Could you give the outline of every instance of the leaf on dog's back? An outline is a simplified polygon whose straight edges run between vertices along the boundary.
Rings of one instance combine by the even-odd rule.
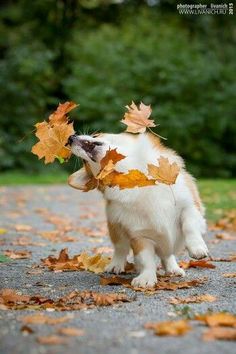
[[[110,162],[111,160],[114,166],[117,162],[118,162],[126,157],[124,155],[117,152],[117,149],[110,149],[108,150],[107,150],[105,155],[102,159],[100,163],[101,169],[101,170],[105,168]]]
[[[132,169],[134,170],[129,170],[128,174],[127,172],[126,174],[114,171],[104,178],[102,182],[106,186],[113,187],[117,186],[121,189],[129,188],[140,187],[155,185],[155,180],[149,179],[147,178],[145,174],[140,171],[136,169]]]
[[[171,164],[167,158],[161,157],[160,157],[158,161],[159,161],[159,166],[156,166],[152,164],[148,164],[148,174],[153,178],[157,180],[158,182],[170,185],[175,183],[180,170],[178,166],[175,162]]]
[[[131,105],[126,107],[129,111],[125,113],[124,118],[121,122],[127,125],[126,131],[132,133],[143,133],[145,132],[147,127],[155,127],[156,125],[153,120],[149,119],[150,116],[152,111],[151,106],[146,105],[141,102],[139,106],[139,107],[132,101]]]
[[[73,123],[69,123],[68,118],[66,114],[77,106],[74,102],[67,102],[63,104],[60,104],[55,112],[51,114],[49,118],[49,122],[45,121],[35,124],[36,130],[35,134],[39,141],[32,148],[31,152],[36,155],[40,158],[38,159],[45,158],[45,164],[54,162],[57,157],[61,161],[65,160],[69,158],[71,154],[71,150],[65,146],[67,143],[70,135],[74,134]]]

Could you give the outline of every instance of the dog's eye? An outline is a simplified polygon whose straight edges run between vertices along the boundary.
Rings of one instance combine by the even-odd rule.
[[[94,142],[93,144],[96,146],[100,146],[104,144],[101,142]]]

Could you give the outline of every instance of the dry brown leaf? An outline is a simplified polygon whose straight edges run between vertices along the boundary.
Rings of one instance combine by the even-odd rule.
[[[223,274],[223,277],[230,278],[236,278],[236,273],[227,273]]]
[[[49,122],[44,121],[35,125],[36,129],[35,135],[40,140],[33,146],[31,151],[40,159],[44,157],[45,159],[45,164],[53,162],[56,158],[67,159],[71,156],[71,150],[66,146],[68,139],[70,135],[74,134],[73,123],[69,123],[68,118],[66,114],[77,106],[77,105],[72,102],[67,102],[63,104],[60,104],[55,112],[49,116]]]
[[[204,268],[208,268],[213,269],[217,267],[214,264],[210,263],[210,260],[191,260],[189,261],[180,261],[179,263],[180,267],[184,269],[193,268],[198,268],[196,267]]]
[[[211,230],[222,230],[236,231],[236,209],[232,209],[228,211],[227,211],[222,218],[217,221],[214,225],[211,225]]]
[[[132,101],[131,105],[126,107],[129,111],[125,113],[124,118],[124,119],[120,121],[126,125],[127,125],[126,131],[132,133],[144,133],[146,130],[146,128],[155,127],[156,125],[153,120],[149,119],[150,116],[152,112],[151,106],[146,105],[141,102],[139,106],[139,107]]]
[[[22,335],[26,335],[31,334],[35,332],[32,328],[26,325],[23,325],[20,330],[22,330],[20,331],[24,334]]]
[[[14,250],[6,250],[2,253],[4,253],[4,255],[12,259],[26,259],[31,258],[31,256],[32,252],[25,250],[16,251]]]
[[[218,233],[214,236],[218,239],[223,240],[235,240],[236,242],[236,237],[232,235],[228,234],[230,233],[223,232],[222,233]]]
[[[83,336],[85,334],[84,330],[76,328],[77,327],[66,327],[58,329],[57,333],[67,336]]]
[[[117,152],[117,149],[108,149],[105,155],[100,162],[101,170],[101,171],[108,165],[110,161],[115,165],[120,161],[126,157],[126,156],[123,155]]]
[[[71,320],[73,316],[69,315],[65,315],[67,316],[53,318],[48,316],[43,313],[36,313],[31,315],[30,315],[19,318],[19,320],[23,322],[25,324],[43,324],[54,325],[66,322]]]
[[[90,291],[74,291],[62,297],[63,298],[54,299],[42,297],[41,295],[30,295],[32,296],[18,294],[15,290],[11,289],[2,289],[0,292],[0,309],[3,310],[11,309],[16,310],[26,309],[37,310],[53,309],[59,311],[64,311],[79,310],[93,308],[96,306],[108,306],[112,305],[116,303],[127,302],[132,301],[126,294],[107,293],[109,294]],[[56,319],[47,320],[43,319],[42,321],[50,321],[52,324],[60,322],[62,320]],[[28,318],[28,321],[41,321],[41,318],[36,317],[33,319]]]
[[[37,341],[41,344],[48,345],[57,345],[66,344],[68,343],[68,339],[57,335],[46,335],[48,336],[43,336],[37,337]]]
[[[102,256],[101,254],[98,254],[91,256],[84,252],[78,255],[76,255],[71,259],[68,254],[68,248],[61,250],[58,258],[52,256],[48,256],[48,257],[42,260],[43,264],[47,266],[50,270],[59,271],[59,270],[64,271],[83,270],[87,270],[96,273],[100,273],[104,271],[106,266],[110,262],[110,258]]]
[[[215,327],[214,327],[209,329],[203,333],[203,339],[204,341],[221,340],[236,340],[236,328]]]
[[[208,294],[204,294],[202,295],[197,295],[184,298],[177,297],[171,298],[169,302],[172,304],[181,304],[196,303],[209,302],[213,302],[217,300],[218,299],[214,296]]]
[[[118,276],[113,276],[111,277],[101,277],[100,280],[100,284],[104,286],[109,285],[122,285],[129,288],[134,289],[132,290],[143,292],[147,294],[152,294],[160,290],[165,290],[174,291],[178,289],[184,289],[193,287],[201,285],[205,282],[206,279],[200,279],[185,281],[176,282],[172,282],[169,277],[160,277],[157,282],[157,283],[154,287],[150,288],[133,287],[131,284],[132,279],[128,279]]]
[[[31,227],[33,226],[21,224],[16,224],[15,227],[16,231],[21,232],[25,232],[32,231],[33,228]]]
[[[232,313],[223,312],[219,312],[217,313],[213,313],[201,314],[196,316],[195,319],[203,322],[210,327],[223,326],[232,327],[236,327],[236,315],[230,314]]]
[[[175,183],[180,170],[180,169],[177,164],[178,163],[170,163],[168,159],[168,158],[161,157],[158,159],[159,165],[160,166],[156,166],[152,164],[148,164],[148,174],[153,178],[157,180],[158,182],[170,185]]]
[[[181,336],[185,334],[191,330],[192,329],[187,320],[179,320],[177,321],[169,321],[154,323],[148,323],[143,326],[147,329],[151,329],[154,330],[155,334],[161,336]]]

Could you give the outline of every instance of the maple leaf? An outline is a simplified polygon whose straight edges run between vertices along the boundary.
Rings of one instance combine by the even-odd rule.
[[[44,121],[35,125],[36,129],[36,136],[40,140],[32,147],[31,151],[40,159],[44,157],[45,159],[45,164],[53,162],[57,157],[61,161],[65,160],[69,158],[71,154],[71,150],[65,146],[67,144],[69,136],[74,134],[73,123],[69,123],[68,118],[66,114],[77,106],[74,102],[67,102],[63,104],[59,104],[57,110],[49,116],[49,121]]]
[[[175,305],[178,304],[198,303],[205,302],[212,302],[216,301],[217,298],[214,296],[208,294],[205,294],[201,295],[192,296],[184,298],[175,297],[170,299],[170,303]]]
[[[27,232],[32,230],[33,229],[32,226],[23,224],[16,224],[15,227],[16,231],[21,232]]]
[[[25,324],[43,324],[54,325],[66,322],[72,319],[73,318],[71,315],[67,315],[62,317],[58,317],[56,318],[50,317],[42,313],[37,313],[30,315],[19,318],[21,319],[19,320]]]
[[[196,267],[204,268],[208,268],[213,269],[217,267],[214,264],[210,263],[210,260],[191,260],[187,262],[185,261],[180,261],[179,263],[180,267],[184,269],[193,268],[198,268]]]
[[[84,330],[76,328],[77,327],[63,327],[65,328],[61,328],[56,331],[60,334],[68,336],[83,336],[85,334]]]
[[[195,319],[203,322],[210,327],[223,326],[232,327],[236,327],[236,316],[230,313],[224,312],[219,312],[217,313],[213,313],[201,314],[196,316]]]
[[[220,340],[236,340],[236,328],[215,327],[214,327],[209,329],[203,333],[203,340],[205,341],[209,341],[217,339]]]
[[[176,321],[168,321],[156,323],[148,323],[143,326],[147,329],[151,329],[154,330],[155,334],[161,336],[181,336],[183,335],[192,329],[187,320],[180,320]]]
[[[146,128],[155,127],[156,125],[154,122],[154,120],[150,120],[149,118],[152,112],[151,107],[146,105],[141,102],[138,108],[135,103],[132,101],[131,105],[126,107],[129,111],[125,113],[124,118],[124,119],[120,121],[126,125],[127,125],[126,131],[132,133],[144,133],[146,130]]]
[[[180,170],[176,162],[170,164],[168,158],[161,157],[157,160],[159,161],[159,166],[156,166],[152,164],[148,164],[148,174],[153,178],[157,180],[158,182],[170,185],[175,183]]]
[[[27,259],[31,257],[31,252],[26,250],[15,251],[13,250],[5,250],[4,253],[4,255],[12,259]]]
[[[37,341],[41,344],[48,345],[55,345],[64,344],[68,343],[68,339],[57,335],[46,335],[48,336],[43,336],[37,337]]]
[[[227,273],[223,274],[223,277],[230,278],[236,278],[236,273]]]

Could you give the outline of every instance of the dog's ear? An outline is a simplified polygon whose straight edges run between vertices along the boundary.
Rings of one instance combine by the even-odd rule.
[[[68,180],[68,184],[72,187],[83,191],[87,190],[86,184],[87,184],[93,175],[88,165],[86,163],[82,168],[71,175],[69,176]]]

